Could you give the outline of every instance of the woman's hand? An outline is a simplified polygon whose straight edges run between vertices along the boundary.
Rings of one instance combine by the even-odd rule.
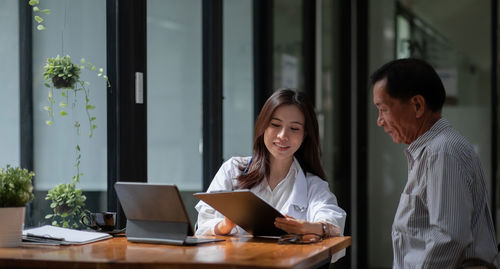
[[[321,235],[323,234],[322,225],[321,223],[314,223],[308,222],[304,220],[298,220],[290,216],[286,215],[285,214],[285,218],[276,218],[274,223],[276,227],[281,229],[288,233],[299,234],[313,233],[316,234]]]
[[[214,229],[214,233],[217,235],[225,235],[229,234],[234,227],[236,227],[236,224],[226,217],[225,218],[225,219],[221,221],[216,225]]]

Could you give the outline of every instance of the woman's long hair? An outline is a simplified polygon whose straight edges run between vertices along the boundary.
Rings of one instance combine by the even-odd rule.
[[[248,168],[246,173],[242,174],[238,177],[238,188],[243,189],[249,189],[258,184],[267,176],[270,174],[270,165],[269,152],[264,143],[264,133],[270,123],[274,111],[279,107],[285,105],[295,105],[303,113],[305,121],[303,142],[294,155],[299,162],[303,170],[314,174],[325,180],[327,179],[321,164],[321,151],[319,143],[319,136],[317,118],[312,104],[303,93],[294,91],[290,89],[280,89],[273,94],[265,103],[259,114],[255,124],[254,133],[253,156],[252,161]],[[248,163],[241,163],[239,169],[243,172],[248,165]]]

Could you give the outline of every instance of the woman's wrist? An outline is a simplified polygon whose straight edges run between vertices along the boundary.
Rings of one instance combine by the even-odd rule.
[[[215,225],[214,232],[217,235],[225,235],[229,233],[227,230],[227,229],[224,224],[225,223],[224,220],[222,220]]]
[[[328,228],[326,223],[324,222],[319,223],[321,224],[321,237],[324,238],[328,237]]]
[[[322,236],[324,238],[336,236],[340,236],[340,228],[337,226],[333,224],[326,222],[319,222],[321,228],[321,232],[319,233],[318,234]]]
[[[214,233],[217,235],[226,235],[230,233],[234,227],[234,226],[229,223],[224,219],[215,225],[214,229]]]

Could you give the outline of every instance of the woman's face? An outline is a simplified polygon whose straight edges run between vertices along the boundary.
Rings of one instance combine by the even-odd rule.
[[[294,153],[298,150],[301,145],[304,138],[304,128],[305,122],[303,113],[294,105],[282,105],[275,110],[272,116],[269,124],[264,133],[264,142],[267,149],[269,151],[271,160],[287,160],[293,158]]]

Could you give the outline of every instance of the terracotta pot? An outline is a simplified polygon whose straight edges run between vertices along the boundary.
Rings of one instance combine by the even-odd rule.
[[[22,240],[22,232],[24,223],[25,213],[25,207],[7,207],[5,208],[0,208],[0,220],[2,220],[0,227],[0,247],[17,247],[21,244]]]

